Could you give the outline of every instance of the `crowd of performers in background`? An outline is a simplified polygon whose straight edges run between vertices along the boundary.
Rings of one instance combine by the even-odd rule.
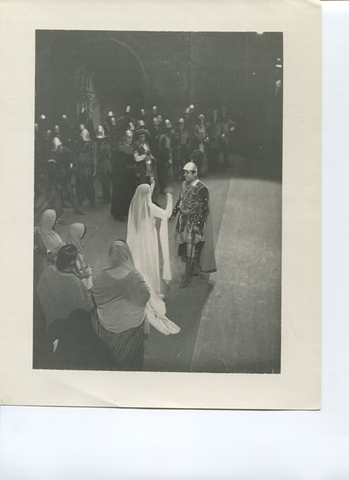
[[[130,106],[126,108],[125,115],[117,120],[110,111],[105,122],[95,130],[83,110],[77,126],[69,131],[67,117],[63,115],[61,124],[55,126],[53,139],[44,114],[41,116],[36,135],[36,187],[45,196],[45,206],[40,215],[40,225],[35,228],[34,309],[37,330],[34,334],[34,352],[38,342],[37,331],[41,329],[47,345],[51,368],[63,368],[143,370],[143,346],[144,334],[150,333],[149,324],[165,335],[180,333],[180,327],[167,317],[163,285],[172,281],[167,223],[172,218],[176,218],[176,238],[179,244],[178,253],[185,264],[185,271],[178,287],[185,288],[189,284],[191,276],[216,272],[208,188],[198,178],[218,168],[218,159],[222,153],[222,169],[227,165],[229,142],[237,126],[229,117],[224,107],[220,113],[215,110],[209,123],[202,114],[197,117],[192,105],[174,127],[169,119],[163,120],[154,106],[151,124],[142,110],[140,119],[136,120],[131,116]],[[98,174],[102,188],[102,203],[111,204],[111,212],[116,220],[124,221],[127,215],[127,239],[113,242],[109,252],[107,265],[95,275],[84,251],[85,224],[81,223],[70,224],[65,242],[55,230],[56,223],[68,224],[61,217],[67,201],[78,215],[84,215],[83,205],[86,198],[92,209],[95,205],[94,179]],[[167,185],[170,176],[175,179],[185,178],[177,202],[173,205],[172,188]],[[159,194],[166,195],[166,206],[162,209],[157,202]],[[160,255],[164,264],[160,273]]]
[[[182,168],[189,160],[197,164],[199,177],[228,165],[228,154],[235,142],[237,124],[231,117],[226,107],[213,110],[206,114],[197,114],[194,105],[190,105],[176,122],[164,117],[155,105],[148,116],[143,108],[135,116],[128,105],[122,117],[116,118],[113,112],[109,112],[104,122],[95,129],[84,107],[74,125],[65,114],[55,126],[46,115],[41,114],[35,126],[35,167],[36,195],[43,199],[44,209],[55,209],[61,224],[66,223],[63,217],[64,207],[72,207],[77,214],[84,215],[84,203],[87,199],[92,209],[96,204],[94,178],[98,177],[102,187],[102,195],[99,199],[102,203],[111,204],[111,212],[115,219],[122,221],[127,214],[131,200],[138,185],[151,182],[151,178],[155,178],[155,187],[152,199],[156,205],[159,194],[164,192],[170,179],[178,180],[183,178]]]

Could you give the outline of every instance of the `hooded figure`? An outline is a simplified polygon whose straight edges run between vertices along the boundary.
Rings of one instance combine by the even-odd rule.
[[[116,369],[121,370],[143,370],[143,362],[144,323],[146,312],[146,305],[150,297],[149,290],[142,276],[135,267],[130,250],[126,242],[119,240],[112,244],[109,253],[108,264],[96,276],[94,284],[94,296],[97,307],[98,318],[93,318],[93,326],[97,334],[112,351],[116,362]]]
[[[73,245],[77,248],[78,252],[76,263],[74,267],[74,271],[77,276],[81,279],[87,290],[92,290],[93,286],[92,275],[92,266],[88,262],[84,250],[84,240],[83,240],[87,230],[85,225],[81,223],[75,223],[70,225],[67,238],[67,243]]]
[[[41,225],[35,228],[34,233],[34,285],[36,286],[41,274],[48,265],[53,264],[57,256],[59,250],[64,244],[63,240],[55,230],[55,226],[57,222],[57,215],[55,210],[48,209],[42,214]]]
[[[180,328],[166,317],[166,307],[163,300],[164,296],[161,292],[161,285],[159,259],[159,246],[158,235],[155,223],[156,218],[161,221],[159,235],[160,245],[163,261],[163,266],[162,279],[167,283],[171,282],[172,276],[169,255],[168,232],[168,218],[170,217],[172,209],[172,194],[167,192],[167,206],[165,210],[155,205],[151,200],[152,190],[148,184],[142,184],[138,186],[131,203],[128,217],[127,242],[131,250],[135,266],[142,274],[150,290],[151,295],[146,307],[147,317],[148,322],[159,331],[166,335],[179,333]]]

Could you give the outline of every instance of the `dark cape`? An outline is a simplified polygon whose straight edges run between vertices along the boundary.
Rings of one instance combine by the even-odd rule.
[[[132,146],[128,146],[124,144],[120,144],[117,149],[112,155],[112,191],[111,214],[116,218],[122,216],[126,216],[133,196],[138,184],[136,174],[136,164],[133,153],[134,153]]]

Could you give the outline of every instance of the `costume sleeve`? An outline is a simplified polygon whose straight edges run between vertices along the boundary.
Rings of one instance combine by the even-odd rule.
[[[152,203],[150,209],[151,207],[151,213],[154,217],[159,218],[162,220],[166,220],[170,217],[172,213],[173,201],[172,194],[168,193],[166,195],[167,199],[167,203],[166,208],[165,210]]]
[[[200,213],[196,225],[202,229],[205,222],[209,212],[209,193],[207,187],[204,187],[200,189],[199,194],[201,205]]]
[[[181,197],[183,188],[183,184],[177,201],[173,209],[171,217],[173,217],[177,215],[179,208]]]
[[[147,155],[145,154],[141,154],[136,146],[134,149],[134,156],[135,160],[137,163],[142,161],[146,159],[147,157]]]

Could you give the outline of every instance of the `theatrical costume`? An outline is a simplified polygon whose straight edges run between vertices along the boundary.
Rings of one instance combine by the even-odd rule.
[[[161,284],[159,260],[159,246],[158,235],[155,223],[156,219],[160,220],[159,238],[161,251],[163,260],[163,268],[162,277],[165,282],[169,282],[172,278],[169,255],[168,234],[168,227],[167,222],[171,214],[172,206],[172,195],[167,193],[167,206],[166,210],[156,206],[151,199],[151,187],[147,184],[139,185],[130,206],[128,221],[127,241],[133,257],[136,268],[141,272],[151,292],[151,296],[146,308],[148,322],[158,330],[165,335],[178,333],[181,329],[166,317],[166,308],[161,291]]]
[[[75,274],[81,279],[87,290],[91,290],[93,288],[92,273],[92,266],[88,262],[85,255],[82,238],[85,234],[86,228],[84,224],[80,223],[73,223],[69,228],[67,239],[67,244],[75,245],[78,251],[78,254],[74,268]]]
[[[97,307],[98,320],[94,318],[93,325],[96,333],[109,347],[113,353],[119,370],[143,370],[143,341],[144,337],[143,324],[146,313],[146,305],[150,296],[149,290],[142,276],[134,265],[130,250],[124,241],[115,241],[110,249],[108,265],[99,272],[94,281],[94,296]]]
[[[127,215],[132,198],[138,184],[136,174],[136,163],[134,157],[134,151],[132,145],[127,145],[123,143],[118,146],[112,157],[112,195],[111,214],[116,218]]]

